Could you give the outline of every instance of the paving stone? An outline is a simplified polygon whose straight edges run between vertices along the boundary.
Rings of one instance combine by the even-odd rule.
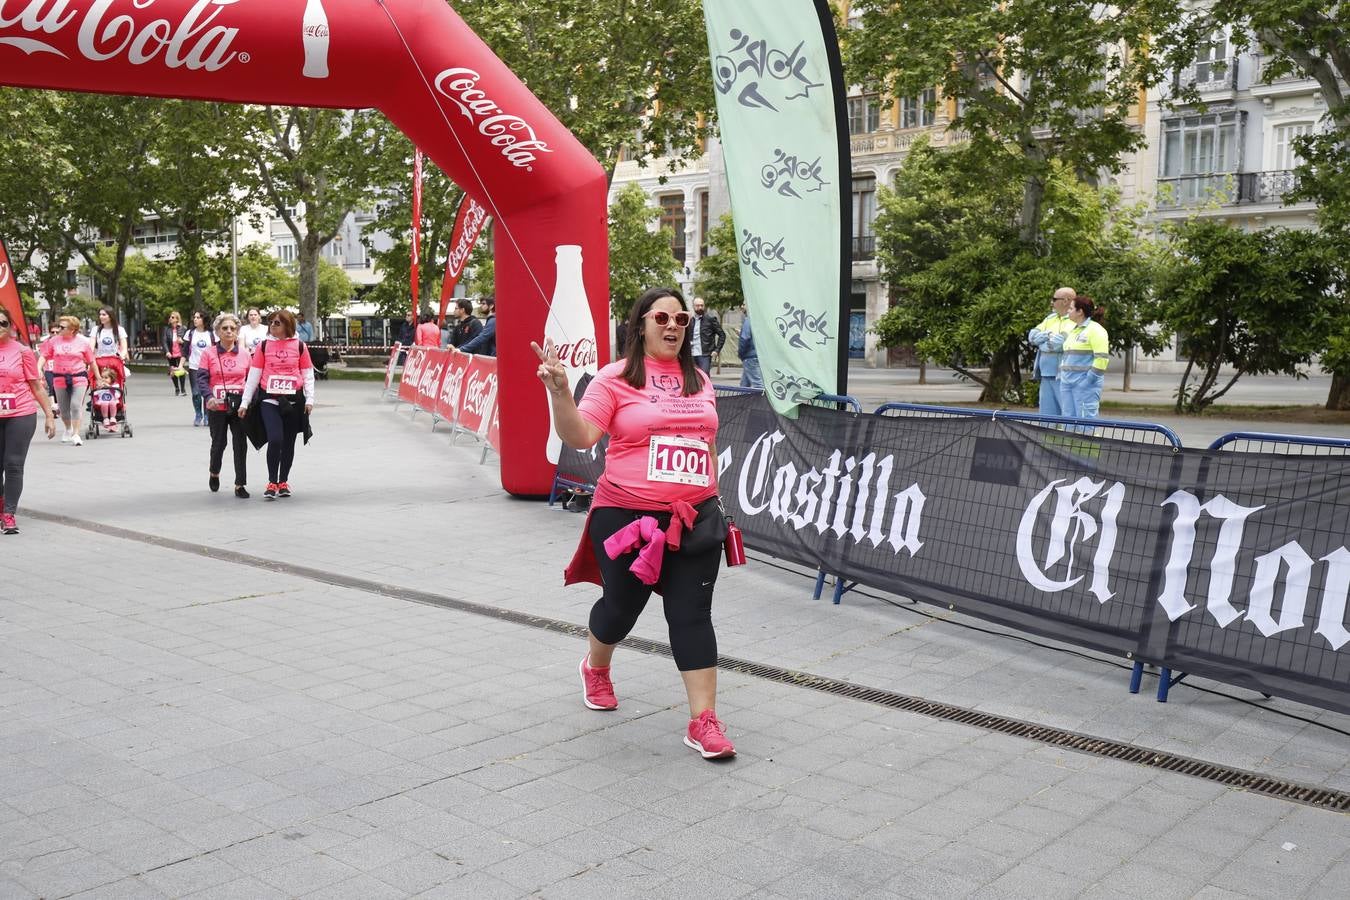
[[[422,851],[371,870],[371,875],[394,887],[406,896],[414,895],[450,881],[459,879],[473,867],[442,853],[431,851]]]
[[[61,857],[56,865],[48,867],[29,865],[10,870],[7,874],[24,887],[43,897],[63,897],[119,881],[132,874],[92,855],[75,858]]]

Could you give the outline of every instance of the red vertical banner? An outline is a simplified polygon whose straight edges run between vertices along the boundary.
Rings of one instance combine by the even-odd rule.
[[[0,307],[7,313],[11,326],[11,334],[23,344],[29,344],[30,340],[15,277],[3,240],[0,238]]]
[[[420,256],[420,233],[422,205],[422,180],[423,156],[420,149],[415,149],[413,173],[411,254],[410,277],[412,308],[415,323],[419,322],[419,278]]]
[[[439,323],[444,328],[445,314],[455,287],[462,275],[473,248],[490,217],[485,208],[466,194],[461,198],[450,240],[445,273],[440,296]]]

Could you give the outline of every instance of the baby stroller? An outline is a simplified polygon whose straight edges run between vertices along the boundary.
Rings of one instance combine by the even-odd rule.
[[[119,377],[112,386],[92,386],[87,394],[86,412],[88,424],[85,439],[97,439],[101,433],[118,434],[124,438],[133,437],[133,432],[126,413],[126,377]],[[103,410],[110,403],[116,403],[116,415],[111,425],[105,424]]]
[[[310,346],[309,350],[316,380],[326,380],[328,377],[327,367],[330,360],[330,352],[327,348]]]

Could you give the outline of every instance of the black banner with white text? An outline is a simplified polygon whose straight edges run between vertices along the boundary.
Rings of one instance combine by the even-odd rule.
[[[1106,439],[991,418],[891,418],[803,406],[796,422],[777,417],[761,396],[719,397],[719,462],[722,498],[751,548],[906,596],[953,608],[1006,626],[1350,713],[1350,638],[1345,612],[1350,585],[1350,462],[1343,458],[1181,450]]]

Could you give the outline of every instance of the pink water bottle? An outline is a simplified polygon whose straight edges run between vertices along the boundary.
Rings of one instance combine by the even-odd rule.
[[[731,519],[727,520],[727,533],[724,544],[726,562],[728,567],[744,565],[746,561],[742,532]]]

